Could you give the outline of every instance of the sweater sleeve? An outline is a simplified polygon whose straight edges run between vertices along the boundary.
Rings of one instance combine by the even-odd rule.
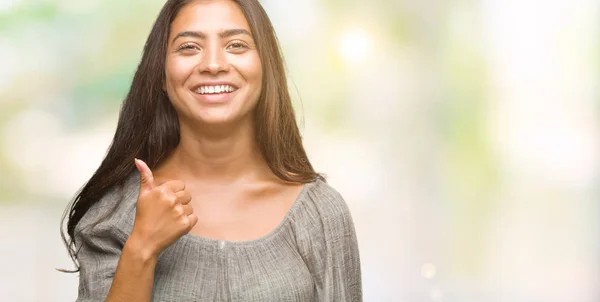
[[[110,289],[124,245],[131,232],[135,215],[135,202],[137,198],[137,189],[134,185],[130,185],[131,180],[128,180],[123,190],[115,188],[111,190],[89,209],[76,227],[75,234],[75,242],[78,250],[77,255],[80,270],[79,279],[78,302],[89,301],[104,301]]]
[[[120,233],[117,228],[112,227],[105,223],[101,223],[89,231],[81,232],[77,238],[79,242],[78,260],[80,268],[78,297],[76,301],[104,301],[108,295],[121,253],[126,240],[125,235]]]
[[[318,181],[309,192],[301,214],[296,219],[302,220],[301,227],[296,227],[296,237],[300,252],[312,275],[316,286],[318,301],[339,301],[343,302],[362,301],[362,285],[360,259],[356,233],[349,208],[340,194],[323,181]]]

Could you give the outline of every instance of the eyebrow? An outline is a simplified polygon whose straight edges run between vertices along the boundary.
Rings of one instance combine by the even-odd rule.
[[[251,33],[245,29],[228,29],[230,30],[225,30],[221,31],[218,35],[222,38],[225,38],[237,35],[239,35],[243,34],[252,37]],[[183,37],[192,37],[200,39],[206,39],[207,35],[205,33],[198,31],[185,31],[176,35],[172,41],[173,44],[178,38]]]

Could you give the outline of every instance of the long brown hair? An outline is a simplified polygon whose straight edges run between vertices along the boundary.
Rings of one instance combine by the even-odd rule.
[[[179,122],[175,110],[163,89],[165,80],[165,62],[170,26],[182,7],[195,0],[168,0],[160,12],[152,28],[145,45],[141,61],[136,71],[129,91],[122,105],[115,134],[105,158],[89,180],[76,195],[63,214],[61,225],[61,236],[78,271],[77,253],[75,239],[75,227],[89,209],[113,186],[123,184],[124,180],[135,171],[134,158],[143,159],[150,168],[155,168],[176,148],[180,141]],[[266,13],[257,0],[234,0],[243,11],[255,40],[263,69],[262,90],[254,112],[255,138],[261,152],[272,172],[282,180],[297,183],[307,183],[323,177],[314,171],[307,157],[297,125],[288,89],[283,60],[274,29]],[[67,219],[66,234],[62,226]]]

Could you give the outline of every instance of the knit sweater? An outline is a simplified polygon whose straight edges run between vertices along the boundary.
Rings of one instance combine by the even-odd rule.
[[[323,180],[317,180],[305,185],[281,222],[274,230],[259,239],[247,241],[230,241],[207,238],[188,233],[162,252],[157,261],[151,301],[362,301],[361,269],[356,235],[352,218],[347,205],[341,195]],[[133,227],[140,180],[138,173],[134,173],[123,184],[121,188],[115,187],[90,208],[76,227],[76,239],[80,269],[78,301],[104,301],[109,291],[123,247]],[[90,227],[94,222],[110,213],[114,209],[113,213],[97,225]]]

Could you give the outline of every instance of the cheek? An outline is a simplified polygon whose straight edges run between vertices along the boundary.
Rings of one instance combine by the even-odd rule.
[[[262,81],[262,68],[260,59],[257,54],[249,57],[239,60],[235,63],[236,67],[249,84],[254,85],[261,85]]]
[[[177,86],[183,84],[183,83],[193,69],[195,65],[184,58],[172,58],[167,60],[165,68],[167,84],[171,88],[178,88],[173,86],[173,85]]]

